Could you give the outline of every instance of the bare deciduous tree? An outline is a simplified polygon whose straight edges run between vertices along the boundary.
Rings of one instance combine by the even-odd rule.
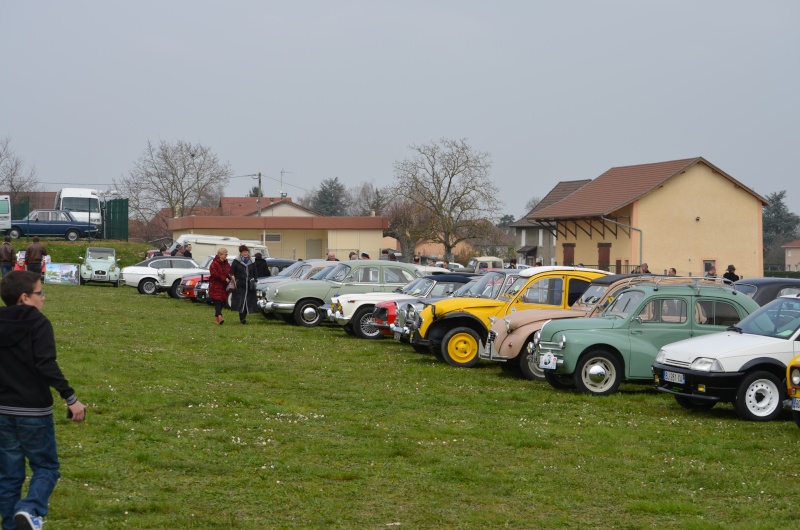
[[[493,221],[502,205],[498,198],[498,189],[490,178],[491,161],[488,153],[474,151],[465,139],[456,140],[442,139],[437,143],[409,146],[414,154],[412,158],[394,163],[397,184],[394,188],[395,195],[405,197],[421,209],[426,211],[434,221],[431,232],[425,237],[430,241],[443,244],[445,255],[449,257],[454,246],[463,240],[484,236],[484,223],[475,222],[481,220]]]
[[[10,138],[7,137],[0,139],[0,190],[7,192],[12,195],[12,201],[16,203],[25,198],[31,193],[40,191],[41,186],[37,178],[36,171],[34,167],[26,169],[24,161],[15,153],[12,147]]]
[[[392,194],[390,190],[386,188],[377,188],[372,182],[365,182],[355,187],[348,189],[347,192],[349,198],[348,203],[347,214],[351,216],[371,216],[373,212],[377,215],[383,215],[387,207],[391,201]]]
[[[431,231],[434,220],[428,211],[411,201],[404,198],[397,198],[385,209],[384,213],[389,219],[389,228],[384,231],[384,236],[393,237],[398,240],[403,257],[403,261],[410,262],[413,256],[417,242],[426,240]]]
[[[232,174],[229,164],[220,162],[217,156],[207,147],[200,144],[193,144],[178,140],[174,145],[162,140],[156,147],[149,140],[143,153],[127,176],[114,183],[118,190],[129,199],[129,209],[134,217],[146,223],[153,219],[163,208],[168,208],[170,217],[190,215],[194,208],[217,205]]]

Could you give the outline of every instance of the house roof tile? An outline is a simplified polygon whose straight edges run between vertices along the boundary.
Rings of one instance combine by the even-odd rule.
[[[510,224],[511,227],[530,227],[531,224],[530,219],[535,213],[561,201],[592,181],[589,179],[582,179],[584,180],[565,181],[561,181],[524,217]]]
[[[640,199],[655,190],[666,181],[699,163],[707,165],[718,174],[734,183],[766,204],[766,200],[701,157],[612,168],[559,202],[531,213],[529,218],[536,220],[551,220],[573,218],[597,217],[610,214]]]

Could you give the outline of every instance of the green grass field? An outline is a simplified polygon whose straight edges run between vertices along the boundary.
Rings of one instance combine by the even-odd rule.
[[[690,413],[648,386],[623,385],[621,393],[604,399],[553,390],[549,385],[522,380],[487,362],[474,369],[455,369],[391,340],[367,341],[350,337],[337,327],[300,328],[252,314],[244,327],[230,311],[223,326],[213,325],[213,308],[159,296],[145,296],[128,287],[47,285],[45,311],[55,326],[61,367],[89,409],[86,424],[70,424],[60,401],[56,420],[63,476],[54,494],[46,529],[274,528],[786,528],[796,523],[800,490],[798,444],[800,431],[787,413],[780,421],[764,424],[739,421],[728,404],[707,412]]]

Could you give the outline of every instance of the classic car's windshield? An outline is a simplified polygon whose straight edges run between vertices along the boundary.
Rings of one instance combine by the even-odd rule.
[[[508,275],[496,272],[488,272],[476,283],[474,287],[469,290],[469,294],[464,296],[470,296],[493,299],[498,297],[499,294],[512,284],[516,276]]]
[[[753,285],[747,284],[735,283],[735,289],[740,292],[751,298],[753,298],[757,291],[757,287]]]
[[[309,279],[314,280],[321,280],[325,278],[334,271],[337,267],[336,265],[332,265],[322,269],[311,276]]]
[[[298,261],[290,265],[279,272],[275,277],[290,277],[299,269],[306,266],[311,266],[306,262],[302,261]]]
[[[583,305],[586,306],[591,306],[599,302],[599,301],[607,291],[610,286],[608,285],[590,285],[586,292],[572,305],[575,307]]]
[[[347,277],[351,270],[351,267],[346,264],[343,263],[336,265],[332,271],[325,278],[331,281],[342,282]]]
[[[518,294],[525,286],[529,278],[517,277],[505,291],[501,296],[508,298],[512,298]]]
[[[800,299],[794,298],[778,298],[765,305],[741,321],[736,327],[744,333],[787,339],[793,335],[800,325]]]
[[[478,281],[473,279],[469,282],[465,284],[454,292],[452,296],[455,297],[464,297],[473,296],[472,292],[471,290],[477,286]]]
[[[636,290],[631,290],[620,294],[605,310],[601,316],[606,317],[612,317],[625,318],[633,311],[637,308],[645,296],[644,292]]]
[[[403,294],[414,296],[421,296],[426,294],[431,288],[434,283],[434,280],[426,278],[417,278],[401,288],[399,292]]]
[[[110,248],[88,248],[87,251],[87,259],[100,260],[113,260],[115,256],[115,250]]]

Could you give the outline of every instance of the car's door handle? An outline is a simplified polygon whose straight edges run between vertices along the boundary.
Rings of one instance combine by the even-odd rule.
[[[633,335],[642,335],[643,333],[642,331],[638,330],[632,330],[631,333]]]

